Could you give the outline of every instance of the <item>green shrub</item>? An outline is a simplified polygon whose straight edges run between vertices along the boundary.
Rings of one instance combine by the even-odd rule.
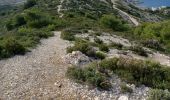
[[[4,44],[1,44],[0,48],[1,52],[0,50],[0,56],[1,58],[5,58],[16,55],[17,54],[24,54],[26,51],[25,47],[22,46],[24,45],[22,45],[17,41],[13,38],[8,38],[4,40],[3,43]]]
[[[77,67],[69,67],[66,74],[67,74],[68,77],[77,81],[78,82],[84,82],[86,77],[85,78],[84,71],[83,70]]]
[[[100,20],[101,25],[107,28],[110,28],[114,30],[115,31],[124,31],[128,30],[128,25],[124,24],[120,19],[115,17],[116,16],[110,15],[104,15]]]
[[[148,39],[150,40],[146,40],[141,43],[146,47],[150,48],[161,51],[164,51],[164,49],[160,42],[160,41],[152,39]]]
[[[99,65],[103,68],[105,68],[110,69],[117,74],[123,79],[126,81],[133,83],[138,85],[143,84],[150,87],[157,88],[166,89],[164,88],[170,89],[169,84],[170,84],[168,76],[167,78],[166,76],[170,75],[170,69],[168,68],[166,68],[157,63],[152,62],[148,61],[136,60],[131,59],[119,58],[116,64],[115,64],[111,61],[113,60],[103,60],[100,65],[100,62]],[[115,59],[113,59],[114,63],[115,61]],[[123,72],[124,73],[119,73],[119,72]]]
[[[168,91],[161,90],[157,89],[154,89],[150,90],[149,94],[149,98],[146,100],[170,100],[170,92]]]
[[[71,41],[75,40],[75,37],[73,33],[64,31],[61,33],[61,37],[62,39]]]
[[[146,51],[140,46],[133,46],[129,49],[131,50],[135,53],[141,56],[149,57],[148,56],[148,55]]]
[[[118,75],[122,80],[126,82],[135,84],[137,86],[144,84],[143,85],[156,89],[156,88],[161,89],[168,89],[169,91],[170,87],[169,85],[170,83],[170,77],[169,79],[170,72],[170,68],[160,65],[160,64],[148,61],[137,60],[133,59],[121,58],[112,58],[108,59],[105,59],[100,62],[97,63],[92,65],[91,64],[86,67],[88,68],[82,69],[84,74],[80,73],[83,75],[83,79],[85,76],[84,82],[87,83],[93,84],[93,86],[102,87],[101,84],[107,87],[108,86],[101,83],[105,82],[109,82],[110,71]],[[132,92],[132,90],[127,87],[122,85],[121,88],[122,88],[122,92]],[[101,82],[103,76],[104,80],[102,81]],[[99,79],[99,80],[96,79],[100,78]],[[75,79],[77,78],[76,76]],[[80,70],[79,72],[81,72]]]
[[[33,7],[35,4],[36,6],[36,0],[27,0],[27,1],[24,5],[24,9],[27,9]]]
[[[123,82],[120,86],[121,88],[121,92],[124,93],[132,93],[133,91],[133,89],[125,84]]]
[[[102,44],[100,45],[99,46],[99,50],[106,52],[109,52],[109,48],[106,44]]]
[[[99,44],[103,44],[103,41],[100,39],[96,37],[95,39],[94,37],[94,42],[98,43]]]
[[[46,18],[41,18],[43,19],[39,19],[31,21],[28,22],[28,26],[32,28],[40,28],[50,25],[48,24],[52,24],[51,20],[50,20]]]
[[[15,17],[15,22],[14,22],[16,27],[21,26],[26,24],[26,22],[24,16],[19,15]]]
[[[79,40],[81,41],[76,41],[74,45],[75,46],[69,47],[67,49],[67,53],[71,53],[73,51],[80,51],[88,56],[93,57],[95,56],[95,52],[91,46],[90,47],[89,43],[83,40]]]
[[[101,71],[107,69],[111,70],[115,70],[117,67],[117,63],[119,59],[115,58],[111,58],[113,59],[106,59],[102,60],[99,64]]]
[[[5,26],[8,31],[12,30],[14,27],[12,20],[10,20],[6,22]]]
[[[99,51],[95,53],[95,56],[100,59],[105,59],[106,58],[106,54],[102,53],[104,52],[99,52]]]
[[[111,42],[109,45],[109,47],[111,47],[121,50],[123,47],[123,45],[119,43]]]
[[[134,35],[137,40],[145,41],[144,44],[145,45],[148,47],[153,48],[151,49],[161,50],[162,52],[162,48],[164,52],[168,52],[169,54],[169,50],[167,49],[169,49],[167,45],[169,44],[170,30],[170,21],[168,20],[166,21],[159,22],[153,23],[145,23],[135,28],[135,31],[134,29],[133,34],[134,32],[133,37]]]
[[[87,84],[93,87],[97,87],[102,89],[109,90],[111,88],[111,84],[110,83],[103,74],[100,73],[96,71],[96,68],[92,67],[88,66],[90,67],[86,67],[83,69],[76,67],[74,67],[68,68],[67,73],[66,75],[70,78],[78,82]]]

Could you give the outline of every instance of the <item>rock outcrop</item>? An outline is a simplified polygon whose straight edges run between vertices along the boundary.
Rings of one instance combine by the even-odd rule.
[[[70,53],[63,57],[64,62],[68,64],[76,65],[77,66],[84,65],[90,62],[90,58],[84,54],[79,51],[72,51],[74,52]]]

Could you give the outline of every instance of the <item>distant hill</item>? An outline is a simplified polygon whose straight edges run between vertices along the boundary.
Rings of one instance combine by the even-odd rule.
[[[0,5],[8,5],[21,3],[25,2],[27,0],[0,0]]]

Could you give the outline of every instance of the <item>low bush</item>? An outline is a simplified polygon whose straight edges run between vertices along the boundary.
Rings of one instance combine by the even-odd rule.
[[[26,52],[26,48],[13,38],[9,38],[4,40],[3,41],[3,42],[0,47],[0,58],[6,58],[12,56],[14,56],[16,54],[24,54]]]
[[[87,41],[82,40],[78,40],[77,42],[76,40],[74,46],[70,47],[67,48],[67,53],[71,53],[73,51],[80,51],[88,56],[93,57],[95,56],[95,52],[92,47],[91,47]]]
[[[99,51],[95,53],[95,56],[100,59],[105,59],[106,58],[106,54],[102,52]]]
[[[170,83],[170,78],[169,80],[168,75],[170,75],[170,68],[164,67],[161,65],[160,64],[148,61],[137,60],[133,59],[118,58],[115,58],[111,59],[107,59],[100,62],[99,65],[103,70],[106,69],[108,69],[119,75],[119,77],[123,79],[125,81],[139,85],[143,84],[145,85],[153,88],[170,89],[169,85]]]
[[[24,9],[27,9],[33,7],[35,4],[36,6],[36,0],[27,0],[27,1],[24,5]]]
[[[115,70],[117,67],[117,63],[119,59],[115,58],[111,58],[113,59],[106,59],[102,60],[99,64],[101,71],[104,70],[108,69],[111,70]]]
[[[94,38],[94,42],[96,42],[98,44],[103,44],[103,41],[100,39],[96,37]]]
[[[133,89],[125,84],[126,83],[122,83],[120,86],[121,88],[121,92],[124,93],[132,93],[133,91]]]
[[[170,100],[170,92],[168,91],[156,89],[151,89],[153,90],[150,90],[148,99],[146,100]]]
[[[131,50],[135,53],[141,56],[143,56],[148,57],[148,55],[146,51],[147,50],[142,49],[144,48],[140,46],[134,46],[130,47],[130,49]]]
[[[111,42],[109,45],[109,47],[111,47],[121,50],[123,47],[123,45],[119,43]]]
[[[84,83],[89,85],[93,87],[96,87],[107,90],[111,88],[111,84],[110,83],[103,74],[96,71],[95,68],[89,67],[87,67],[83,69],[76,67],[72,67],[68,68],[66,75],[70,78],[80,83]]]
[[[116,74],[125,82],[135,84],[136,86],[143,85],[156,89],[166,89],[170,90],[170,85],[169,87],[170,81],[170,77],[169,79],[170,72],[170,68],[160,65],[160,64],[148,61],[137,60],[133,59],[121,58],[111,58],[109,59],[105,59],[93,65],[93,67],[90,67],[91,66],[92,65],[87,66],[89,67],[91,68],[86,71],[87,73],[90,69],[90,71],[88,75],[90,75],[92,74],[92,77],[94,73],[100,73],[99,76],[102,75],[104,75],[106,79],[111,75],[108,73],[112,72]],[[128,88],[124,86],[122,86],[123,92],[130,92],[132,91]],[[77,74],[75,79],[79,77],[78,76]],[[91,80],[89,81],[93,83],[93,80]],[[99,84],[95,86],[99,86],[102,87]],[[82,77],[86,77],[88,76],[84,76]],[[79,72],[81,72],[80,70]],[[95,84],[97,84],[96,82]]]
[[[105,16],[101,17],[100,21],[101,25],[107,28],[113,29],[115,31],[127,31],[129,29],[127,24],[123,23],[123,21],[122,21],[118,18],[114,17],[116,16],[110,15],[103,15]]]
[[[61,37],[62,39],[71,41],[75,40],[75,38],[74,34],[69,32],[64,31],[61,33]]]
[[[99,46],[99,50],[106,52],[109,52],[109,48],[106,44],[102,44],[100,45]]]
[[[150,40],[146,40],[141,43],[146,47],[150,48],[161,51],[164,51],[164,49],[160,42],[158,40],[148,39]]]

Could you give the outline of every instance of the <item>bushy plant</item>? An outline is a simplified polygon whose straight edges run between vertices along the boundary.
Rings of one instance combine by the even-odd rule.
[[[103,41],[100,39],[96,37],[94,38],[94,42],[95,42],[99,44],[103,44]]]
[[[128,25],[127,25],[123,23],[122,22],[120,19],[115,17],[116,16],[110,15],[104,15],[100,20],[101,25],[107,28],[113,29],[115,31],[124,31],[128,30]]]
[[[156,89],[151,89],[153,90],[150,90],[148,99],[146,100],[170,100],[170,92],[168,91]]]
[[[33,7],[35,4],[36,6],[36,0],[27,0],[27,1],[24,5],[24,9],[27,9]]]
[[[166,47],[169,43],[170,31],[169,33],[170,29],[170,25],[169,23],[170,21],[169,20],[160,22],[152,23],[145,23],[135,28],[134,32],[133,30],[134,35],[132,36],[135,36],[137,39],[143,41],[141,42],[146,41],[148,42],[144,42],[144,46],[145,44],[146,46],[157,50],[161,50],[162,52],[162,48],[165,52],[169,52],[168,47]]]
[[[161,51],[164,51],[164,49],[160,42],[160,41],[152,39],[148,39],[150,40],[146,40],[141,43],[146,47],[150,48]]]
[[[103,74],[102,74],[98,72],[97,72],[96,68],[92,67],[89,67],[91,66],[81,69],[83,68],[79,68],[75,66],[73,67],[68,68],[67,72],[67,76],[74,80],[76,80],[78,82],[87,84],[93,87],[97,87],[102,89],[109,90],[111,88],[111,84],[110,83]]]
[[[109,48],[106,44],[102,44],[100,45],[99,46],[99,50],[106,52],[109,52]]]
[[[120,49],[120,51],[123,47],[123,45],[119,43],[111,42],[109,45],[109,47],[114,47],[112,48]]]
[[[120,86],[122,94],[123,93],[132,93],[133,91],[133,89],[125,84],[126,83],[122,83]]]
[[[119,59],[115,58],[111,58],[113,59],[105,59],[100,62],[99,65],[101,69],[101,71],[107,69],[111,70],[115,70],[117,67],[117,63]]]
[[[61,33],[61,37],[62,39],[71,41],[75,40],[75,37],[73,33],[65,31],[64,31]]]
[[[75,46],[69,47],[67,49],[67,53],[71,53],[73,51],[80,51],[88,56],[94,57],[95,56],[95,52],[92,47],[91,47],[87,41],[81,40],[80,41],[76,41],[74,45]]]
[[[19,15],[15,17],[15,22],[14,22],[16,27],[21,26],[26,24],[26,20],[25,20],[24,16]]]
[[[0,47],[0,57],[2,58],[6,58],[12,56],[14,56],[16,54],[24,54],[26,52],[26,48],[21,44],[13,38],[9,38],[11,37],[8,38],[4,40],[3,41],[3,42]]]
[[[100,59],[105,59],[106,58],[106,54],[102,52],[99,51],[95,53],[95,56]]]
[[[10,20],[6,22],[5,26],[8,31],[12,30],[14,27],[12,20]]]
[[[166,89],[164,88],[170,89],[170,87],[168,85],[170,82],[169,83],[169,78],[167,77],[170,73],[170,69],[169,68],[165,68],[160,65],[160,64],[148,61],[135,60],[131,59],[120,58],[116,60],[116,63],[113,63],[111,59],[109,60],[104,60],[99,63],[99,64],[101,68],[110,69],[114,72],[116,73],[122,78],[126,81],[137,84],[143,84],[147,86],[149,86],[155,88],[159,88]],[[115,62],[115,58],[113,61]],[[122,71],[123,73],[123,74],[121,73]]]
[[[135,53],[141,56],[143,56],[148,57],[147,51],[145,50],[140,46],[133,46],[129,49],[131,50]]]

